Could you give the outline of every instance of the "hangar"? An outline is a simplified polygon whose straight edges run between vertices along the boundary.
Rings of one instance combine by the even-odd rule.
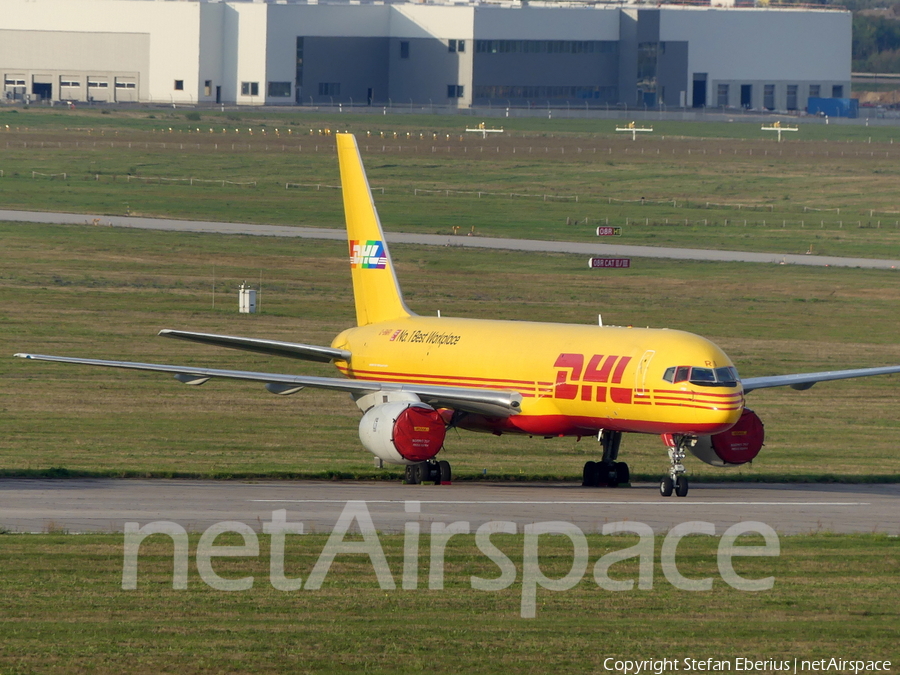
[[[786,111],[805,109],[808,97],[844,98],[850,95],[851,14],[846,10],[822,7],[736,7],[646,4],[466,2],[388,3],[381,0],[248,2],[135,0],[4,0],[4,15],[0,30],[0,64],[4,101],[55,102],[60,101],[147,102],[181,104],[411,106],[429,104],[465,108],[475,105],[528,106],[739,108]]]

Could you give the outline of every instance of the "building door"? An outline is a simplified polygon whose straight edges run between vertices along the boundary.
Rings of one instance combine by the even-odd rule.
[[[31,92],[33,100],[50,100],[53,96],[53,82],[55,78],[50,75],[32,75],[32,83]]]
[[[32,87],[32,93],[37,100],[47,100],[52,98],[52,83],[45,83],[33,82]]]
[[[110,100],[109,95],[109,81],[107,77],[88,76],[88,102],[107,102]]]
[[[137,102],[138,98],[137,77],[115,77],[114,88],[114,100],[118,102]]]
[[[6,74],[4,77],[4,95],[7,100],[24,100],[26,92],[26,80],[24,74]]]
[[[219,104],[221,103],[221,86],[216,86],[216,103]]]
[[[367,105],[371,106],[373,101],[373,88],[368,88],[367,91]]]
[[[693,78],[692,107],[697,108],[704,108],[707,104],[707,73],[694,73]]]
[[[748,84],[743,84],[745,85],[741,85],[740,94],[740,103],[741,107],[747,109],[752,108],[752,85]]]

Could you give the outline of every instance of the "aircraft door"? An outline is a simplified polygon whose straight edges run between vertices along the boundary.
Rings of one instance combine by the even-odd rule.
[[[655,354],[655,350],[647,350],[641,358],[635,371],[634,392],[636,397],[649,396],[649,390],[646,385],[646,379],[650,362]]]

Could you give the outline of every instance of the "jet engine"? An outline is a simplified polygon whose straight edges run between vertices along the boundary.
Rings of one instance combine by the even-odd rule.
[[[710,436],[700,436],[695,444],[688,446],[692,454],[704,462],[713,466],[722,467],[741,465],[751,461],[758,455],[764,443],[764,426],[758,415],[751,410],[745,408],[737,423],[727,431]]]
[[[405,401],[394,401],[369,408],[362,417],[359,427],[359,436],[364,447],[376,456],[389,463],[409,465],[432,459],[442,448],[446,431],[445,423],[437,411],[426,403]]]

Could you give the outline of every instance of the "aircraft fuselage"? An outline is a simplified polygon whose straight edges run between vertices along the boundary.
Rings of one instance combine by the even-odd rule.
[[[734,367],[725,353],[711,341],[690,333],[675,330],[413,316],[344,330],[331,345],[351,352],[351,360],[335,362],[340,371],[348,377],[389,382],[519,391],[523,398],[521,413],[501,419],[469,414],[458,423],[463,428],[501,433],[508,432],[547,436],[596,434],[600,430],[659,434],[670,433],[710,435],[729,429],[739,419],[744,403],[741,382],[697,384],[685,379],[677,382],[664,379],[673,368],[690,367],[705,371]]]

